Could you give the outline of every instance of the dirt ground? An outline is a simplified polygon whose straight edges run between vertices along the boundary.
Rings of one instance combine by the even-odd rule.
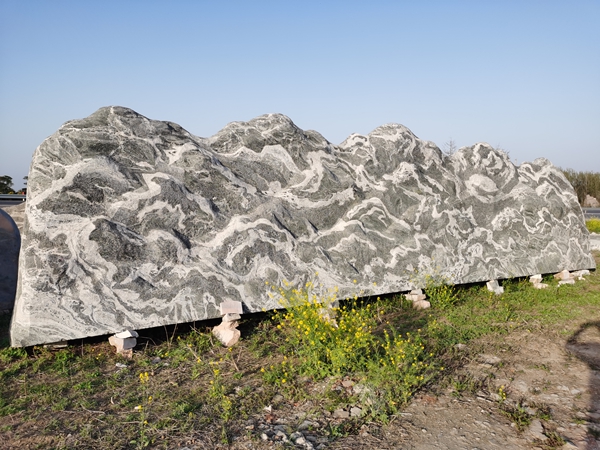
[[[247,422],[247,434],[235,438],[230,448],[266,449],[275,447],[314,449],[398,449],[422,450],[431,449],[465,450],[560,449],[600,450],[600,311],[590,311],[586,317],[562,330],[520,329],[501,337],[491,338],[455,349],[463,365],[447,382],[424,391],[391,423],[384,426],[372,423],[362,424],[359,429],[333,441],[323,436],[323,430],[336,423],[335,417],[312,418],[298,428],[310,409],[310,402],[300,405],[274,404],[273,409]],[[179,445],[190,450],[209,448],[201,439]],[[255,439],[262,434],[264,441]],[[221,447],[216,441],[213,448]]]
[[[455,349],[456,356],[461,363],[460,369],[449,376],[447,382],[425,389],[388,425],[356,422],[358,429],[338,429],[338,437],[332,440],[332,427],[343,424],[345,420],[337,420],[334,414],[315,415],[310,403],[290,404],[283,399],[273,399],[272,410],[266,410],[248,420],[242,428],[235,430],[230,444],[222,444],[216,437],[203,434],[174,440],[172,435],[166,443],[155,442],[151,448],[199,450],[210,448],[253,449],[283,448],[314,449],[408,449],[415,450],[438,449],[460,450],[515,449],[563,449],[600,450],[600,310],[595,310],[565,328],[550,330],[544,328],[518,329],[506,335],[486,338]],[[33,439],[29,446],[25,440],[20,441],[21,448],[53,448],[53,443]],[[68,437],[60,448],[70,448]]]
[[[385,433],[398,436],[396,443],[374,444],[372,448],[438,449],[500,449],[557,448],[600,449],[600,396],[600,320],[581,324],[573,339],[567,339],[559,333],[548,335],[532,332],[519,332],[508,336],[505,341],[488,343],[481,348],[482,352],[464,366],[462,373],[465,379],[481,382],[475,392],[456,398],[451,387],[437,395],[423,394],[405,410],[403,417]],[[512,416],[502,410],[521,409],[531,417],[540,416],[545,418],[531,418],[531,423],[520,431]],[[501,405],[498,393],[502,385],[508,398]],[[559,436],[567,442],[563,443],[554,436]]]
[[[300,431],[310,444],[295,446],[300,448],[369,449],[408,449],[415,450],[438,449],[460,450],[513,449],[563,449],[600,450],[600,312],[596,311],[589,315],[592,320],[573,325],[574,332],[559,329],[554,332],[519,331],[504,337],[501,341],[478,342],[456,350],[466,354],[463,367],[455,377],[463,381],[466,390],[457,395],[457,385],[452,383],[420,394],[395,421],[385,427],[372,424],[363,425],[358,433],[329,443],[308,431]],[[259,420],[249,428],[263,429],[269,436],[289,423],[297,422],[301,412],[296,409],[283,406],[271,413],[275,421]],[[263,444],[246,442],[242,439],[233,447],[246,448],[268,448],[274,445],[271,439]]]
[[[600,450],[600,311],[591,311],[586,319],[569,325],[569,329],[545,330],[519,330],[499,338],[476,342],[456,349],[457,357],[463,362],[462,367],[447,383],[425,390],[389,425],[368,423],[333,441],[327,429],[339,422],[333,415],[315,418],[310,412],[310,401],[295,406],[274,398],[272,409],[248,420],[245,429],[238,429],[231,445],[225,445],[205,435],[191,436],[177,443],[170,439],[166,448],[194,450],[210,448],[252,449],[283,448],[328,449],[448,449],[452,450],[523,449],[563,449]],[[29,446],[23,439],[20,448],[53,448],[53,443],[33,439]],[[60,448],[70,448],[68,438]],[[165,448],[157,441],[152,448]]]
[[[338,429],[338,437],[332,440],[332,427],[343,424],[345,420],[337,420],[334,414],[315,415],[309,400],[300,404],[289,404],[282,398],[273,400],[272,408],[249,419],[242,428],[235,430],[230,444],[222,444],[217,438],[206,435],[187,436],[174,440],[172,435],[167,443],[155,442],[150,448],[200,450],[211,448],[250,449],[284,448],[313,449],[447,449],[451,450],[524,449],[561,449],[600,450],[600,311],[596,310],[564,328],[549,331],[543,328],[519,329],[503,336],[489,337],[455,349],[456,356],[462,364],[444,383],[424,390],[388,425],[356,422],[358,429]],[[20,440],[20,448],[54,448],[55,441],[43,443],[32,429],[32,441]],[[61,442],[60,448],[78,448],[69,446],[69,437]],[[350,384],[344,389],[357,389]]]
[[[461,368],[451,376],[447,383],[425,390],[389,425],[366,423],[335,440],[331,440],[331,427],[344,422],[333,415],[318,417],[310,413],[310,401],[294,405],[275,399],[271,409],[248,420],[245,427],[236,431],[231,444],[226,445],[206,435],[189,436],[176,443],[171,438],[166,446],[156,441],[152,448],[199,450],[209,448],[253,449],[282,448],[327,449],[448,449],[452,450],[521,449],[563,449],[600,450],[600,311],[591,311],[585,319],[569,325],[569,329],[545,330],[518,330],[499,338],[489,338],[456,349],[457,356],[462,362]],[[22,439],[20,448],[53,448],[53,444],[34,439],[29,445]],[[60,448],[70,448],[68,437]]]
[[[390,425],[363,424],[358,432],[331,442],[319,437],[319,430],[336,422],[331,417],[312,421],[316,431],[298,429],[303,439],[294,446],[284,437],[294,438],[289,425],[301,421],[308,405],[276,405],[271,412],[251,423],[252,434],[266,433],[264,444],[242,438],[234,442],[233,448],[271,448],[278,432],[283,438],[283,446],[312,449],[408,449],[415,450],[438,449],[460,450],[515,449],[563,449],[600,450],[600,311],[590,311],[586,317],[562,330],[522,329],[503,336],[472,343],[456,349],[457,356],[463,364],[447,383],[422,392]],[[206,447],[191,445],[189,449]]]

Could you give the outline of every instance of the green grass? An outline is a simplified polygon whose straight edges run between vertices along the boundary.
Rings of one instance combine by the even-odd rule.
[[[240,324],[243,340],[230,350],[216,344],[207,327],[184,326],[142,331],[133,360],[123,360],[104,339],[89,339],[59,351],[37,346],[26,350],[7,347],[8,317],[0,317],[0,421],[3,433],[13,447],[113,449],[184,446],[191,435],[201,442],[228,445],[234,436],[257,433],[246,428],[257,417],[265,417],[264,407],[303,409],[307,417],[356,405],[363,409],[363,417],[329,424],[317,432],[332,439],[357,431],[364,422],[387,423],[417,392],[443,382],[459,396],[471,394],[482,388],[482,382],[454,371],[463,364],[464,355],[454,347],[484,337],[497,338],[517,330],[555,330],[569,338],[583,318],[589,319],[590,311],[600,311],[600,276],[594,272],[585,282],[559,287],[553,277],[545,277],[550,288],[536,291],[526,280],[504,280],[505,294],[496,296],[481,286],[428,288],[433,308],[417,311],[401,296],[392,295],[375,298],[356,298],[338,303],[333,292],[315,296],[313,288],[274,290],[283,295],[284,311],[249,316]],[[524,428],[530,419],[518,406],[505,406],[504,413]],[[341,383],[351,381],[361,390],[340,389]],[[36,429],[33,443],[30,431]]]
[[[590,232],[599,233],[600,233],[600,219],[596,218],[592,218],[588,220],[587,219],[586,224],[587,228]]]

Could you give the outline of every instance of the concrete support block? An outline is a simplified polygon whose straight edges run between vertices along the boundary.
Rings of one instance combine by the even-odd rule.
[[[226,300],[220,304],[220,309],[221,315],[232,314],[243,314],[243,307],[242,302],[229,300]]]
[[[431,307],[430,301],[424,300],[413,301],[413,306],[414,308],[419,310],[423,309],[427,309]]]
[[[554,278],[560,280],[568,280],[574,278],[567,269],[562,271],[554,275]]]
[[[122,339],[132,338],[136,338],[140,336],[139,335],[135,330],[125,330],[127,331],[120,332],[115,334],[115,337]]]
[[[241,336],[241,332],[237,329],[238,323],[237,321],[226,321],[224,320],[221,324],[213,328],[212,332],[215,337],[226,347],[230,347],[236,344]]]
[[[230,347],[237,343],[241,335],[241,331],[237,330],[238,322],[241,318],[241,315],[243,311],[241,302],[231,301],[226,301],[221,304],[221,311],[223,315],[221,324],[213,328],[212,333],[225,347]]]
[[[486,283],[486,285],[487,289],[497,295],[500,295],[505,292],[503,287],[499,285],[498,280],[491,280]]]
[[[542,282],[542,276],[541,274],[537,274],[529,277],[529,281],[533,284],[540,283]]]
[[[222,319],[223,322],[232,322],[237,321],[241,319],[241,315],[236,313],[228,313],[224,315]]]
[[[408,294],[404,294],[405,298],[413,303],[413,307],[416,309],[425,309],[430,308],[431,305],[429,301],[426,300],[427,296],[424,293],[422,289],[413,289]]]
[[[136,331],[132,330],[126,330],[109,337],[109,343],[116,348],[116,352],[126,357],[131,358],[133,354],[133,349],[137,344],[137,340],[136,338],[140,336]]]
[[[533,287],[537,289],[544,289],[548,287],[548,285],[544,283],[541,282],[543,278],[541,274],[537,274],[529,277],[530,284],[531,282],[533,286]]]
[[[331,324],[335,327],[337,328],[338,326],[336,319],[337,315],[335,310],[330,307],[322,307],[324,308],[320,308],[318,312],[320,317],[326,322],[330,323]]]
[[[572,272],[571,275],[574,278],[578,280],[584,280],[584,276],[590,275],[590,271],[586,269],[587,270],[581,270]]]
[[[408,293],[410,294],[405,294],[405,298],[408,300],[415,302],[417,301],[421,301],[426,299],[426,295],[424,294],[418,294]]]

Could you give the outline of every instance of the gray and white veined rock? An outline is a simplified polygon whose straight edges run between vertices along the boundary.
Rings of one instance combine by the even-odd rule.
[[[277,300],[268,296],[269,283],[276,285],[286,280],[294,286],[316,278],[323,289],[338,287],[340,297],[398,292],[418,287],[420,277],[434,274],[458,284],[595,267],[583,216],[573,189],[560,171],[544,158],[515,167],[506,155],[483,143],[462,149],[446,158],[433,143],[420,140],[404,125],[386,124],[365,136],[353,135],[336,147],[315,131],[303,131],[284,115],[268,114],[246,122],[233,122],[211,138],[198,138],[174,123],[151,120],[125,107],[104,107],[85,119],[67,122],[36,149],[29,174],[28,197],[20,258],[20,274],[11,330],[12,345],[25,346],[218,317],[221,301],[242,301],[246,313],[279,307]]]

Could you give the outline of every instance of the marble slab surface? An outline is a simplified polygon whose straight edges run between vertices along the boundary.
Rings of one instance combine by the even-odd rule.
[[[30,171],[17,296],[11,329],[12,345],[24,346],[218,317],[222,301],[242,301],[245,313],[278,307],[277,301],[268,297],[269,285],[286,281],[294,285],[315,279],[324,289],[338,287],[340,297],[400,292],[419,286],[426,275],[440,276],[456,284],[596,267],[589,248],[589,237],[575,193],[560,171],[544,158],[515,166],[506,154],[483,143],[461,149],[449,158],[432,143],[418,139],[407,127],[395,124],[381,126],[366,136],[354,134],[336,147],[315,131],[300,130],[287,116],[272,114],[230,124],[211,138],[196,137],[174,123],[151,120],[125,107],[104,107],[85,119],[67,122],[36,149]]]

